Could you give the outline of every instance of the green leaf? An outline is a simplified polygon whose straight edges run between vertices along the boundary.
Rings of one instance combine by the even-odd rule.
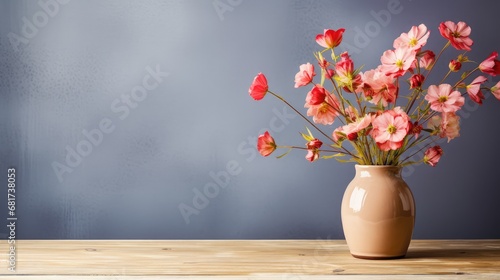
[[[415,161],[409,161],[407,162],[406,162],[400,165],[402,167],[408,166],[413,164],[417,164],[419,162]]]
[[[461,79],[465,79],[465,78],[469,73],[470,72],[466,71],[461,75]]]
[[[311,132],[308,128],[307,126],[306,129],[310,137],[314,139],[314,137]]]
[[[347,99],[345,99],[346,102],[349,106],[354,107],[351,102]]]
[[[308,142],[313,140],[314,139],[316,138],[313,136],[311,131],[306,127],[306,129],[308,133],[308,134],[301,133],[301,136]]]
[[[322,52],[318,52],[319,61],[323,61],[324,57],[323,58]]]
[[[341,149],[342,147],[342,141],[338,141],[339,144],[333,144],[329,145],[333,148],[336,148]]]
[[[311,138],[309,135],[302,133],[300,133],[302,137],[303,137],[305,141],[309,142],[313,140],[315,138]]]
[[[277,158],[279,159],[285,156],[289,153],[290,153],[292,149],[291,148],[283,154],[276,157]]]
[[[330,158],[345,156],[345,154],[340,153],[336,153],[336,154],[324,156],[321,157],[324,159],[332,159]]]
[[[359,68],[355,69],[354,73],[353,71],[353,75],[354,77],[361,72],[361,71],[364,67],[366,65],[361,65]]]
[[[344,163],[348,163],[353,162],[360,163],[354,159],[351,159],[353,158],[347,160],[338,158],[336,157],[335,159],[339,162]]]

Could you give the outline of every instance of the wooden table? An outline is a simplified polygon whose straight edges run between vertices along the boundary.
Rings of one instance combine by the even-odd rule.
[[[323,279],[500,279],[500,240],[413,240],[406,258],[394,260],[363,260],[352,258],[344,241],[338,240],[146,240],[16,240],[16,273],[8,271],[8,245],[6,240],[2,240],[0,265],[2,269],[0,279],[36,280],[41,279],[77,279],[86,280],[95,279],[110,280],[211,279],[231,280],[236,279],[285,279],[289,280],[308,279],[318,280]]]

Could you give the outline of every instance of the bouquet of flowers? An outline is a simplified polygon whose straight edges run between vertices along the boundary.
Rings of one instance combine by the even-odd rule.
[[[295,76],[295,88],[312,86],[305,99],[306,117],[283,98],[269,89],[266,76],[260,72],[254,79],[249,89],[250,96],[256,100],[261,100],[267,95],[272,95],[286,104],[309,123],[314,129],[330,142],[326,148],[323,142],[314,136],[310,129],[306,127],[307,133],[300,133],[306,142],[305,146],[286,146],[278,145],[268,131],[258,137],[257,149],[261,155],[268,156],[278,148],[286,148],[286,152],[277,158],[284,156],[294,148],[307,151],[306,159],[312,162],[320,158],[325,159],[334,158],[341,162],[355,162],[362,165],[386,165],[403,166],[423,162],[432,166],[436,165],[443,154],[443,149],[435,142],[440,138],[447,138],[448,142],[459,136],[460,126],[458,112],[463,107],[466,96],[480,105],[485,98],[483,90],[489,90],[500,101],[500,81],[491,87],[485,86],[489,78],[485,75],[494,76],[500,74],[500,63],[497,52],[492,52],[481,64],[468,60],[467,52],[471,51],[473,41],[470,37],[471,29],[466,23],[446,21],[439,24],[439,32],[447,41],[437,55],[432,50],[424,49],[430,34],[425,24],[414,26],[406,33],[402,33],[393,43],[393,48],[384,52],[381,57],[381,63],[377,68],[362,72],[360,68],[356,68],[348,52],[336,54],[335,50],[341,43],[345,29],[341,28],[337,30],[325,29],[323,34],[316,35],[316,41],[322,50],[314,53],[321,74],[317,75],[314,65],[310,63],[300,65],[299,71]],[[426,81],[445,50],[451,47],[459,51],[457,57],[449,62],[449,71],[445,74],[440,83],[426,86]],[[317,124],[330,125],[341,122],[327,134]],[[462,69],[462,65],[472,65],[469,70],[459,73]],[[420,160],[412,160],[420,153],[424,153]],[[408,89],[407,95],[400,95],[400,90]]]

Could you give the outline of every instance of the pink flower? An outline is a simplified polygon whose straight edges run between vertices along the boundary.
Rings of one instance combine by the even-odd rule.
[[[325,100],[327,91],[320,85],[318,84],[314,86],[311,91],[309,91],[306,97],[306,103],[310,104],[311,105],[318,105],[324,102]]]
[[[316,37],[316,42],[321,46],[328,49],[337,47],[341,42],[342,40],[342,36],[345,30],[344,28],[341,28],[337,30],[337,31],[329,29],[324,29],[324,34],[318,34]]]
[[[459,134],[460,128],[459,123],[460,117],[458,116],[454,113],[443,113],[443,116],[441,126],[441,132],[440,137],[445,138],[443,137],[448,137],[448,142],[461,135]]]
[[[422,57],[421,57],[419,62],[419,66],[427,70],[428,70],[431,68],[435,61],[435,53],[430,50],[426,50],[425,52],[424,50]]]
[[[271,136],[267,130],[266,132],[258,137],[257,146],[257,148],[260,154],[265,157],[271,154],[277,147],[274,140]]]
[[[485,98],[483,94],[480,89],[481,89],[481,84],[482,84],[487,81],[487,78],[483,76],[480,76],[475,79],[474,79],[472,83],[466,86],[466,89],[469,96],[473,101],[479,104],[482,104],[482,100]]]
[[[380,115],[374,118],[372,122],[373,128],[371,132],[371,136],[376,142],[379,148],[384,151],[395,150],[399,148],[403,145],[404,139],[408,133],[411,125],[409,116],[399,107],[393,108],[395,109],[385,111]]]
[[[381,58],[381,71],[385,73],[386,75],[390,75],[394,77],[398,77],[403,75],[409,70],[413,63],[416,57],[416,51],[411,49],[405,48],[398,48],[394,50],[388,50],[384,52]]]
[[[442,116],[434,116],[430,119],[428,123],[428,127],[433,130],[432,135],[439,135],[439,137],[443,138],[447,137],[449,142],[456,137],[460,136],[459,131],[460,131],[459,120],[460,119],[455,113],[449,112],[451,113],[442,113]]]
[[[395,49],[400,48],[406,48],[416,50],[420,49],[421,47],[425,45],[430,34],[427,28],[423,23],[418,26],[413,26],[408,33],[403,33],[394,41],[393,46]]]
[[[364,94],[370,102],[377,105],[381,102],[385,108],[389,103],[395,103],[398,96],[398,88],[393,77],[385,75],[385,73],[381,72],[379,68],[362,73],[362,78],[363,84],[361,88]]]
[[[258,73],[258,74],[254,79],[249,89],[249,93],[252,98],[256,100],[260,100],[264,98],[264,97],[268,91],[268,85],[267,80],[264,74],[260,73]]]
[[[409,80],[410,85],[410,89],[419,88],[421,87],[426,77],[421,74],[415,74],[411,76]]]
[[[456,72],[460,70],[462,65],[460,61],[456,60],[451,60],[449,64],[449,68],[452,72]]]
[[[329,125],[334,122],[335,117],[339,115],[339,102],[335,95],[332,94],[325,90],[326,96],[325,101],[317,105],[313,105],[307,102],[307,98],[304,107],[308,108],[307,115],[313,117],[313,121],[320,124]]]
[[[318,159],[319,157],[319,150],[321,147],[323,143],[321,141],[317,139],[312,139],[314,140],[309,141],[306,145],[308,151],[306,156],[306,159],[312,162]]]
[[[495,58],[499,57],[497,52],[492,52],[489,57],[485,60],[479,65],[479,69],[483,72],[492,76],[495,76],[500,74],[500,61]]]
[[[438,162],[443,154],[443,151],[439,145],[431,147],[424,152],[424,157],[423,159],[424,163],[431,165],[432,167],[436,166]]]
[[[473,44],[473,40],[469,38],[471,32],[471,28],[464,22],[459,22],[456,24],[450,21],[446,21],[441,23],[439,27],[440,34],[445,38],[449,40],[452,46],[458,50],[463,50],[470,51]]]
[[[295,88],[301,87],[306,85],[312,82],[313,78],[316,74],[314,71],[314,66],[310,63],[306,63],[308,64],[303,64],[299,66],[299,71],[295,76]]]
[[[335,79],[338,83],[340,87],[343,87],[346,91],[350,92],[354,92],[361,83],[361,78],[358,73],[356,76],[355,73],[354,64],[347,52],[344,52],[340,55],[341,59],[335,66],[335,70],[336,74]]]
[[[425,98],[431,105],[431,109],[438,112],[455,112],[461,108],[464,104],[464,99],[458,91],[452,91],[452,86],[448,84],[442,84],[438,86],[434,85],[429,86],[427,96],[426,94]]]
[[[499,100],[500,100],[500,81],[498,82],[497,83],[497,84],[490,89],[493,95]]]
[[[341,132],[345,134],[346,135],[348,139],[352,141],[357,139],[358,133],[359,132],[364,129],[368,127],[371,123],[373,118],[372,115],[368,114],[361,118],[358,118],[356,121],[343,126]]]

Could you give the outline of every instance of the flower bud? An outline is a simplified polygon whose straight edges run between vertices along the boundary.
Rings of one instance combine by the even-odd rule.
[[[422,52],[422,56],[420,59],[420,67],[424,68],[427,70],[431,69],[435,61],[435,53],[429,50],[425,50],[427,51]]]
[[[409,80],[410,85],[410,89],[419,88],[421,87],[425,79],[425,77],[421,74],[415,74],[411,76]]]
[[[492,87],[490,88],[492,89],[490,89],[492,93],[496,98],[500,100],[500,81]]]
[[[425,163],[432,166],[432,167],[436,166],[440,159],[443,154],[443,151],[440,146],[436,145],[438,146],[431,147],[425,152],[423,160],[424,162]]]
[[[449,68],[452,72],[456,72],[460,70],[462,65],[458,60],[451,60],[449,64]]]

